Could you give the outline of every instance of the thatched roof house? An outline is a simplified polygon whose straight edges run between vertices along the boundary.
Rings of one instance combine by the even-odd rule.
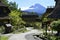
[[[55,8],[54,9],[48,16],[48,18],[55,18],[56,20],[56,18],[60,19],[60,0],[55,0],[56,2]]]
[[[10,14],[10,9],[7,7],[9,6],[7,6],[0,1],[0,17],[4,17],[8,16],[9,12]]]
[[[8,8],[9,7],[4,4],[2,4],[4,3],[0,1],[0,26],[2,23],[6,23],[4,22],[8,23],[10,19],[8,15],[9,15],[10,11],[10,9]]]

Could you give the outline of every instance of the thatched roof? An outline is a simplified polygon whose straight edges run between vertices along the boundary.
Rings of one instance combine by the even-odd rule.
[[[5,17],[0,17],[0,20],[10,19],[11,18],[7,16]]]
[[[8,16],[9,13],[10,13],[10,9],[8,8],[8,6],[6,6],[3,2],[0,1],[0,17],[5,17]],[[1,18],[0,18],[1,19]],[[3,19],[3,18],[2,18]]]
[[[25,14],[21,16],[23,17],[21,18],[35,18],[40,17],[38,15],[34,14]]]
[[[11,12],[9,11],[11,10],[7,7],[9,6],[7,6],[2,2],[0,0],[0,7],[3,7],[7,9],[7,11]]]
[[[7,7],[7,6],[0,1],[0,6],[2,6]]]
[[[54,9],[48,16],[48,18],[55,18],[60,19],[60,0],[54,0],[59,4],[56,5]]]

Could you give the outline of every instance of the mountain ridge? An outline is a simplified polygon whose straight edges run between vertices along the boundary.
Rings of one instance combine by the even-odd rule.
[[[36,4],[29,7],[29,9],[25,10],[21,10],[23,11],[28,12],[34,12],[38,14],[44,14],[46,12],[46,8],[43,6],[39,4]]]

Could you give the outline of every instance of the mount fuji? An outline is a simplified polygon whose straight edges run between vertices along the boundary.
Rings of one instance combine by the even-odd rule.
[[[43,14],[46,12],[46,8],[43,6],[39,4],[34,4],[36,5],[33,5],[27,9],[26,10],[22,10],[22,11],[27,12],[34,12],[38,14],[38,15]]]

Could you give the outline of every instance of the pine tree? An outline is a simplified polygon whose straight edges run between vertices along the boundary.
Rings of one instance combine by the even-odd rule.
[[[2,2],[6,5],[8,6],[8,0],[0,0]]]
[[[9,5],[10,9],[13,10],[17,10],[18,8],[18,4],[17,6],[16,2],[10,2]]]

